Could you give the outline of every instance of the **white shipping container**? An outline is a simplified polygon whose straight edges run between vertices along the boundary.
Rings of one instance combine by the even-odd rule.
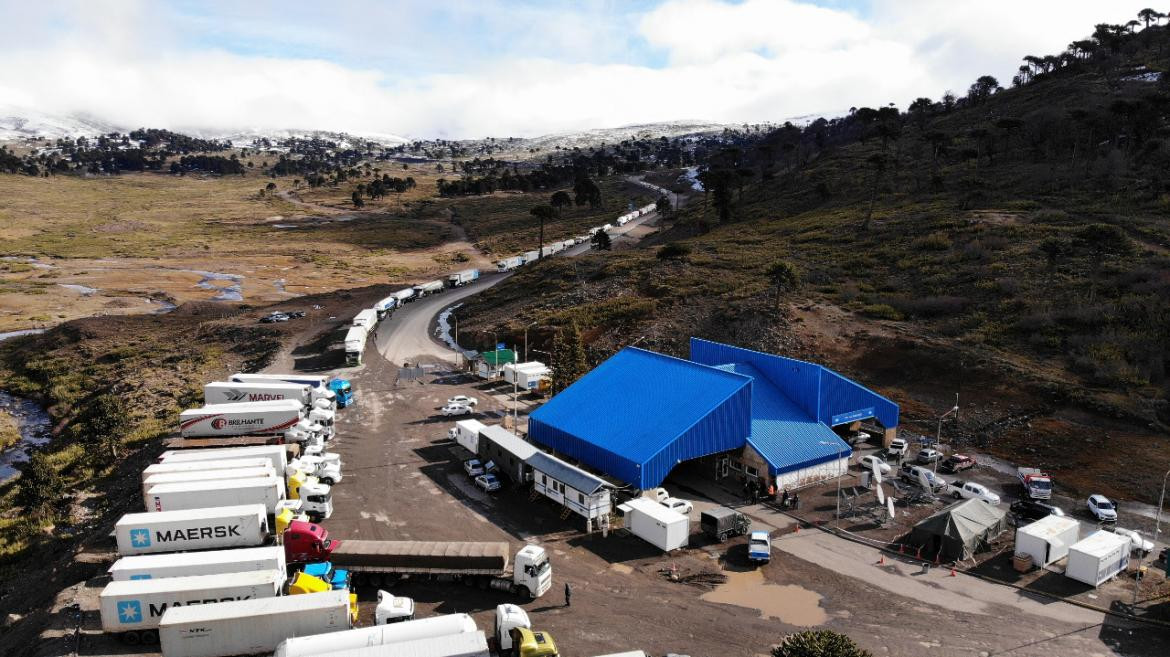
[[[160,464],[173,464],[220,460],[229,460],[245,458],[265,458],[269,460],[277,472],[286,472],[288,463],[287,456],[287,448],[282,445],[259,445],[248,446],[184,450],[170,450],[163,453],[160,457]]]
[[[267,511],[262,504],[217,507],[178,511],[126,514],[117,521],[115,531],[119,555],[128,555],[257,546],[263,544],[268,535]]]
[[[460,420],[455,423],[455,439],[458,444],[472,453],[473,455],[478,453],[479,439],[479,432],[483,430],[487,426],[477,420],[471,419],[466,420]]]
[[[271,570],[281,573],[282,583],[287,574],[285,552],[281,545],[187,553],[151,554],[121,557],[107,570],[114,581],[153,579]]]
[[[1015,543],[1015,552],[1031,555],[1033,565],[1042,568],[1063,558],[1068,554],[1068,548],[1079,540],[1079,522],[1071,517],[1050,515],[1037,521],[1017,529]]]
[[[274,514],[278,503],[282,498],[280,491],[281,487],[275,479],[254,478],[250,479],[231,479],[163,484],[151,487],[147,494],[146,507],[149,512],[156,512],[204,508],[222,506],[236,506],[246,504],[263,504],[268,514]]]
[[[293,400],[206,405],[201,408],[184,410],[180,415],[180,433],[182,437],[209,437],[254,434],[280,434],[292,428],[304,418],[304,406],[301,402]]]
[[[315,657],[328,653],[385,644],[430,639],[446,636],[478,632],[478,627],[468,614],[460,613],[349,630],[322,635],[304,636],[288,639],[275,650],[274,657]]]
[[[1099,530],[1069,547],[1065,575],[1073,579],[1095,587],[1127,569],[1130,550],[1130,538],[1105,531]]]
[[[160,641],[163,655],[167,657],[225,657],[236,655],[269,654],[288,638],[306,635],[318,635],[347,630],[352,627],[349,605],[349,592],[344,589],[326,592],[302,594],[258,600],[245,600],[202,606],[178,607],[168,610],[159,624]]]
[[[104,588],[99,597],[102,628],[105,632],[126,632],[156,627],[168,608],[192,605],[208,605],[227,601],[272,598],[277,596],[284,578],[271,570],[239,573],[156,579],[113,581]]]
[[[666,552],[684,547],[689,543],[690,527],[689,517],[671,510],[648,498],[635,498],[618,507],[625,511],[625,526],[630,532]]]
[[[270,464],[264,462],[262,466],[221,470],[178,472],[153,474],[147,477],[142,484],[143,505],[149,505],[148,492],[153,486],[165,484],[223,480],[228,479],[276,478],[276,473]],[[283,473],[277,483],[283,491]]]
[[[271,459],[259,457],[248,457],[246,458],[217,460],[193,462],[169,463],[155,463],[148,466],[141,472],[143,481],[151,475],[186,472],[239,469],[269,466],[273,468]]]
[[[476,631],[471,633],[458,634],[418,640],[381,644],[315,654],[319,657],[491,657],[484,632]]]

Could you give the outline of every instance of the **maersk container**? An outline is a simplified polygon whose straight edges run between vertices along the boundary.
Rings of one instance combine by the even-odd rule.
[[[190,510],[127,514],[116,521],[115,532],[119,555],[129,555],[258,546],[265,542],[269,531],[266,508],[260,504],[200,508]]]
[[[317,654],[321,657],[491,657],[485,634],[479,630],[474,632],[408,641],[353,648]]]
[[[180,433],[182,437],[212,437],[248,435],[282,434],[295,427],[305,416],[305,407],[301,401],[287,400],[218,404],[183,411],[180,415]]]
[[[162,652],[165,657],[226,657],[236,655],[271,654],[283,642],[291,637],[341,632],[352,627],[349,593],[345,589],[272,598],[234,601],[204,606],[176,607],[168,610],[158,624]]]
[[[148,475],[142,482],[142,493],[144,505],[149,506],[148,491],[157,485],[231,479],[272,478],[277,481],[283,492],[284,484],[284,476],[282,472],[279,477],[270,464],[265,463],[261,466],[248,468],[238,468],[223,470],[216,470],[166,473]]]
[[[288,458],[287,448],[283,445],[257,445],[255,446],[227,447],[203,449],[183,450],[170,450],[163,453],[160,457],[160,463],[164,465],[210,461],[227,461],[240,459],[263,458],[268,459],[278,473],[287,472]]]
[[[409,642],[477,632],[478,628],[470,615],[459,613],[422,619],[355,629],[327,634],[289,638],[276,649],[274,657],[313,657],[334,652],[393,643]]]
[[[229,601],[275,598],[280,592],[285,576],[272,570],[158,579],[111,581],[99,595],[101,624],[104,632],[120,633],[130,642],[143,637],[141,632],[157,627],[165,612],[171,607],[206,606]]]
[[[625,512],[625,527],[633,534],[666,552],[685,547],[689,543],[690,525],[689,518],[647,498],[635,498],[618,507]]]
[[[121,557],[107,570],[114,581],[169,578],[271,570],[279,572],[283,576],[287,575],[285,552],[282,546],[257,547],[185,553],[151,554]]]
[[[232,479],[186,482],[156,485],[150,488],[147,493],[146,507],[149,512],[156,512],[195,509],[223,506],[235,506],[247,504],[263,504],[268,515],[275,514],[278,503],[283,499],[281,493],[282,486],[273,478],[252,478],[250,479]]]

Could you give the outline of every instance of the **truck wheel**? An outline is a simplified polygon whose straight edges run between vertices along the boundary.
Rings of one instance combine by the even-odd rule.
[[[139,645],[141,642],[141,637],[138,631],[129,631],[121,634],[121,638],[124,643],[128,645]]]
[[[335,484],[334,480],[330,477],[325,477],[320,479],[320,481],[325,484],[331,486]]]
[[[518,596],[531,600],[535,599],[528,587],[522,585],[517,587],[516,592]]]
[[[159,636],[157,630],[146,630],[141,633],[142,643],[145,645],[155,645],[159,643]]]

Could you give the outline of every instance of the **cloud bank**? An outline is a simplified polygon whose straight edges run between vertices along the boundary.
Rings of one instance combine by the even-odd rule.
[[[988,73],[1007,83],[1023,55],[1056,53],[1100,22],[1125,22],[1144,6],[1143,2],[1074,0],[951,0],[874,0],[849,7],[840,2],[823,6],[791,0],[670,0],[633,9],[625,2],[506,3],[499,0],[443,6],[420,2],[248,3],[165,4],[144,1],[39,3],[0,0],[0,14],[10,18],[0,29],[0,104],[59,114],[83,113],[113,124],[219,132],[242,130],[314,129],[429,137],[533,136],[552,132],[686,119],[739,123],[842,111],[851,106],[895,103],[903,107],[916,96],[938,97],[948,88],[961,93],[975,77]]]

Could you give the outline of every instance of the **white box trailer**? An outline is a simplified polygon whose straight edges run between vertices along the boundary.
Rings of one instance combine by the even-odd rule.
[[[328,383],[332,380],[332,376],[284,373],[247,373],[237,372],[229,377],[229,381],[240,382],[274,381],[308,385],[313,388],[328,389]]]
[[[230,601],[276,598],[286,576],[271,570],[259,571],[158,579],[146,579],[114,581],[107,585],[99,595],[101,624],[104,632],[121,633],[131,642],[135,639],[130,634],[141,636],[142,631],[156,628],[165,612],[171,607],[201,606]]]
[[[524,264],[524,260],[523,256],[517,256],[504,259],[497,262],[497,272],[507,272],[516,269]]]
[[[335,394],[326,388],[314,388],[306,384],[300,384],[281,381],[255,381],[243,382],[228,381],[207,383],[204,387],[204,405],[226,404],[248,402],[273,401],[292,399],[300,401],[307,411],[313,409],[334,410],[336,406]]]
[[[474,455],[479,454],[480,432],[487,426],[477,420],[471,419],[456,421],[455,426],[449,431],[448,436]]]
[[[151,554],[121,557],[107,570],[114,581],[121,581],[145,579],[158,579],[270,570],[279,572],[283,581],[287,576],[287,566],[284,548],[280,546],[257,547],[186,553]]]
[[[474,632],[407,641],[381,644],[322,653],[317,653],[318,657],[491,657],[485,634],[479,630]]]
[[[268,515],[275,514],[278,503],[283,499],[280,492],[282,487],[274,478],[252,478],[197,481],[155,485],[147,491],[146,509],[150,512],[156,512],[251,504],[263,504]]]
[[[688,517],[665,507],[654,501],[644,497],[630,500],[618,507],[625,512],[625,526],[630,532],[666,552],[688,546],[690,533],[690,521]]]
[[[1127,569],[1131,545],[1128,537],[1102,530],[1098,530],[1068,548],[1068,559],[1065,571],[1066,576],[1086,584],[1096,587]]]
[[[531,361],[526,363],[505,364],[502,369],[502,375],[505,381],[525,390],[540,390],[542,381],[551,380],[551,368],[538,361]]]
[[[179,472],[152,474],[144,479],[142,485],[143,504],[149,507],[148,491],[155,486],[166,484],[232,479],[271,478],[277,481],[283,498],[284,482],[284,473],[278,476],[270,464],[266,463],[261,466],[248,468],[186,472]]]
[[[289,638],[276,648],[274,657],[314,657],[333,652],[386,644],[431,639],[439,637],[477,632],[478,628],[471,616],[465,613],[458,613],[402,622],[379,625],[326,634]]]
[[[352,321],[352,325],[366,328],[368,330],[373,328],[377,321],[377,311],[373,308],[369,308],[359,311]]]
[[[129,555],[258,546],[264,544],[269,532],[266,508],[260,504],[208,507],[189,510],[126,514],[116,522],[115,532],[119,555]]]
[[[146,467],[142,472],[141,478],[144,482],[148,477],[157,474],[164,474],[203,471],[239,469],[261,467],[273,467],[271,459],[259,457],[250,457],[246,458],[214,460],[210,461],[171,463],[154,463]]]
[[[266,458],[277,472],[286,473],[288,464],[288,455],[287,448],[283,445],[257,445],[252,446],[228,447],[186,450],[168,450],[160,456],[159,463],[163,465],[173,465],[209,461],[228,461],[241,459]]]
[[[263,599],[241,600],[201,606],[177,607],[167,610],[159,625],[160,643],[164,657],[225,657],[237,655],[270,654],[287,638],[308,635],[318,635],[351,629],[352,621],[347,590],[329,591]]]
[[[1031,555],[1033,565],[1043,568],[1065,557],[1068,553],[1069,547],[1079,541],[1080,523],[1072,517],[1050,515],[1037,521],[1018,528],[1015,540],[1015,552]]]
[[[368,332],[367,328],[360,326],[351,326],[346,333],[344,340],[344,345],[346,364],[352,366],[361,364],[368,336]]]
[[[539,258],[539,251],[534,250],[526,252],[523,256],[524,263],[527,264],[537,261]]]
[[[480,277],[480,273],[479,269],[473,268],[459,271],[449,275],[447,283],[451,287],[460,287],[473,282]]]
[[[213,437],[247,435],[263,435],[282,434],[296,427],[305,417],[305,407],[299,400],[285,400],[207,405],[201,408],[184,410],[180,415],[180,433],[182,437]]]

